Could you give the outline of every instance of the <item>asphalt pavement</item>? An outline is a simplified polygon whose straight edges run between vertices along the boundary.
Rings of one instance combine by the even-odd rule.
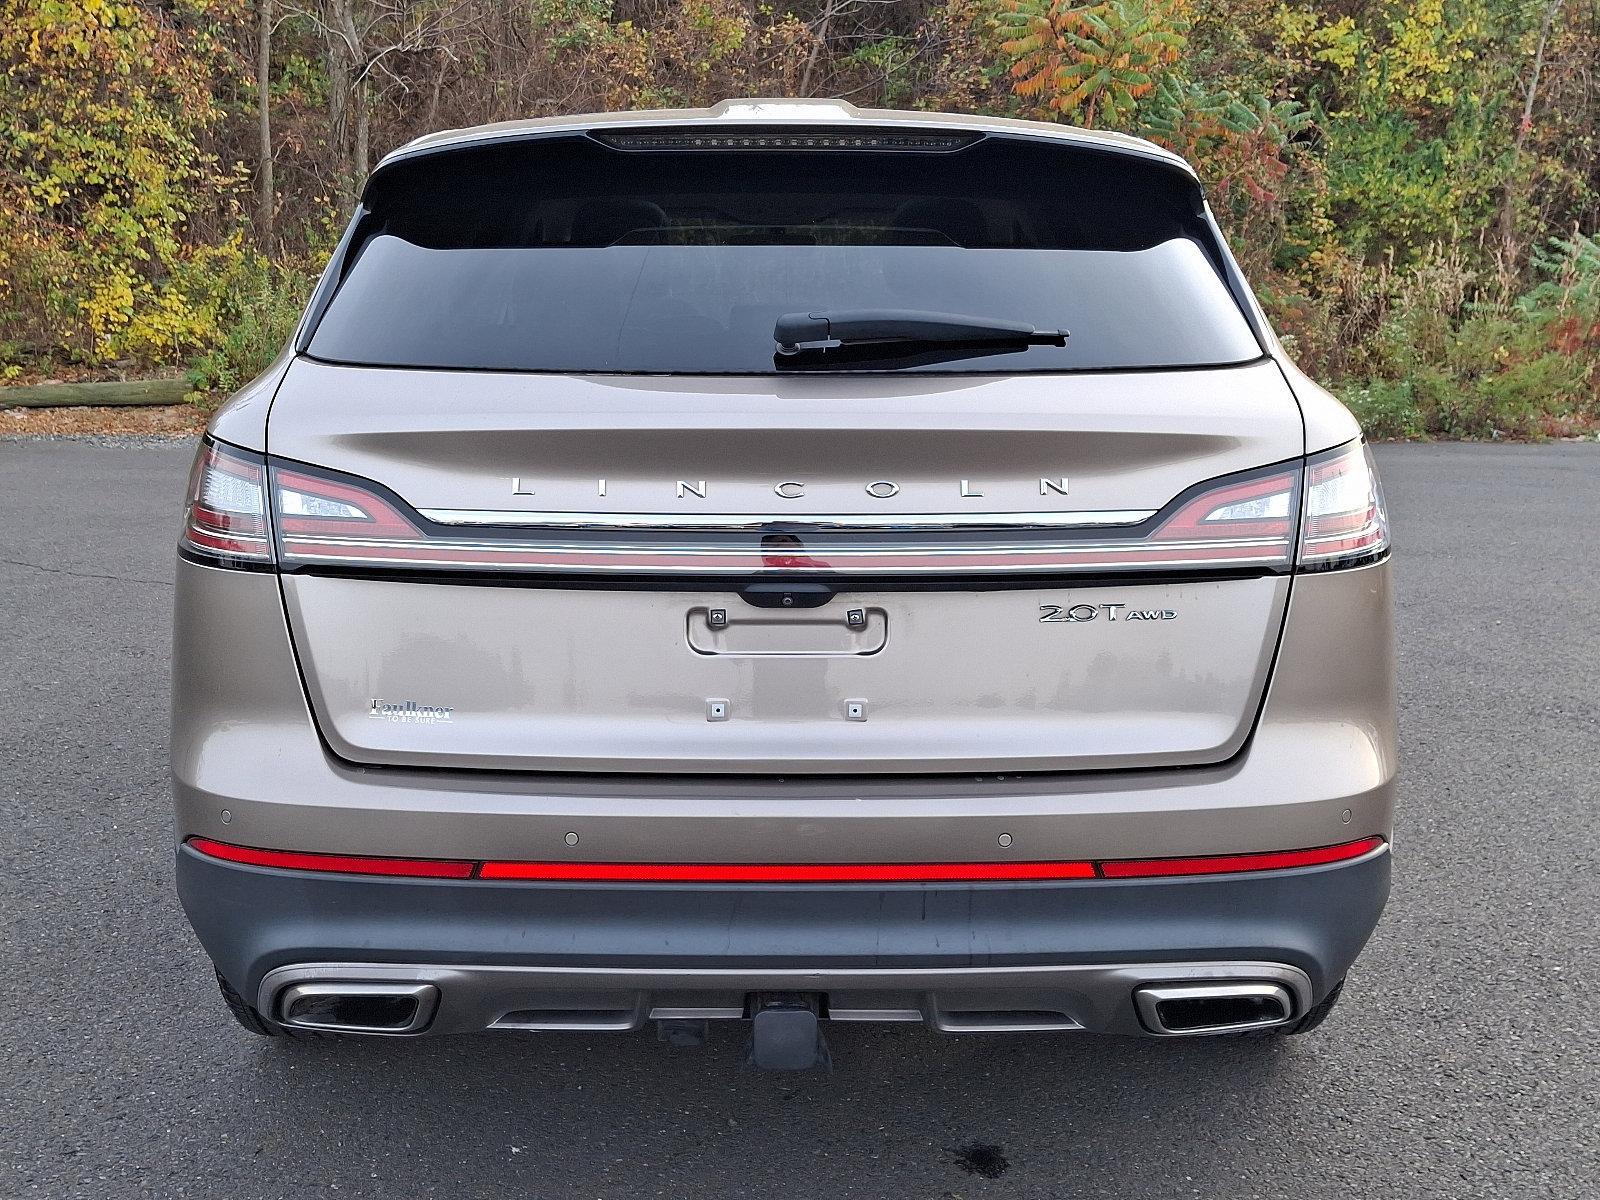
[[[436,1197],[1041,1197],[1173,1198],[1401,1197],[1586,1198],[1600,1194],[1600,470],[1600,445],[1380,447],[1396,530],[1404,773],[1393,901],[1332,1019],[1312,1036],[1263,1042],[1158,1042],[1065,1035],[945,1037],[907,1025],[832,1029],[833,1072],[787,1075],[742,1071],[742,1031],[721,1027],[703,1049],[672,1049],[649,1034],[490,1036],[419,1042],[268,1042],[233,1025],[174,897],[165,751],[172,560],[181,491],[194,443],[0,440],[0,1162],[0,1197]]]

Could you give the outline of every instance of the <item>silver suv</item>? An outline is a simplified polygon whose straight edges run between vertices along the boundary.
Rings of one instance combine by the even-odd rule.
[[[712,108],[533,121],[430,135],[383,160],[283,357],[217,414],[195,464],[178,568],[173,734],[180,895],[235,1015],[252,1032],[409,1035],[486,1030],[632,1030],[652,1021],[690,1042],[714,1019],[750,1019],[755,1062],[795,1068],[819,1061],[825,1021],[924,1021],[943,1031],[1082,1030],[1169,1036],[1313,1028],[1327,1013],[1387,898],[1396,756],[1388,531],[1379,485],[1355,420],[1285,359],[1183,160],[1133,138],[1009,120],[861,110],[837,102],[747,101]]]

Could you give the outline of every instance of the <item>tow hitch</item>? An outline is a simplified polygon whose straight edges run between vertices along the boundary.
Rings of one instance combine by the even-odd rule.
[[[804,1070],[832,1064],[819,1022],[820,996],[807,993],[757,993],[751,996],[750,1007],[752,1026],[748,1062],[756,1068],[772,1070]]]

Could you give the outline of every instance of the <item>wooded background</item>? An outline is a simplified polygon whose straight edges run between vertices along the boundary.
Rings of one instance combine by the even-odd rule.
[[[737,96],[833,96],[868,105],[1015,115],[1134,132],[1194,161],[1223,225],[1277,327],[1303,366],[1338,389],[1377,435],[1542,435],[1591,430],[1600,416],[1600,0],[1346,0],[1317,6],[1265,0],[811,0],[807,3],[633,0],[0,0],[0,376],[23,383],[53,374],[89,378],[186,368],[200,390],[236,388],[277,352],[376,157],[422,132],[507,118],[706,103]]]

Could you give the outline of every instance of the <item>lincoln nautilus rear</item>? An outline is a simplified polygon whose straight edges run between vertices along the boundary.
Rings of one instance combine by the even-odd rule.
[[[1379,482],[1355,420],[1289,362],[1244,282],[1189,165],[1133,138],[1020,121],[862,110],[836,102],[744,101],[711,108],[519,122],[425,136],[381,161],[283,356],[216,414],[193,469],[179,552],[172,741],[179,893],[235,1018],[255,1034],[410,1036],[474,1031],[659,1030],[678,1043],[741,1020],[757,1065],[801,1068],[822,1060],[830,1022],[919,1021],[941,1031],[1095,1031],[1159,1037],[1311,1030],[1332,1008],[1387,899],[1396,762],[1388,527]]]

